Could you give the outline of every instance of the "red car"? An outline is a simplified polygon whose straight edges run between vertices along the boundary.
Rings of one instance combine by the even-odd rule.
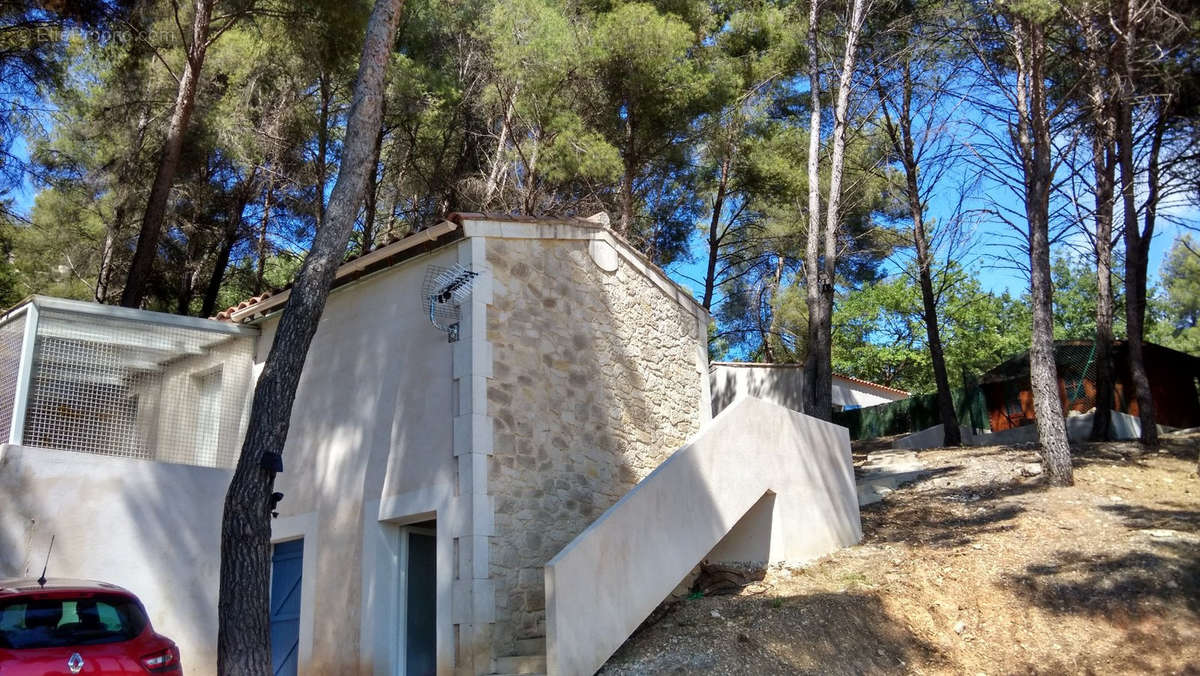
[[[90,581],[51,579],[42,584],[32,580],[0,580],[0,676],[67,676],[77,674],[181,674],[179,651],[174,642],[154,632],[141,602],[131,592],[111,584]]]

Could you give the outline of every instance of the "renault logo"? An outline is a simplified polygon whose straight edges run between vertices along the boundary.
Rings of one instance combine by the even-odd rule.
[[[81,672],[84,666],[84,661],[80,654],[76,652],[67,660],[67,666],[72,674],[77,674]]]

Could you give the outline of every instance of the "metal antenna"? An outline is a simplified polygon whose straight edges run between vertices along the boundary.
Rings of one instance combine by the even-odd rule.
[[[457,342],[461,303],[470,295],[474,280],[480,274],[458,264],[447,267],[431,266],[427,269],[421,293],[423,301],[428,305],[429,319],[432,325],[448,334],[450,342]]]
[[[44,567],[41,575],[37,581],[40,587],[44,587],[47,581],[46,574],[48,567],[48,563],[55,539],[55,534],[52,534],[51,541],[47,551]]]

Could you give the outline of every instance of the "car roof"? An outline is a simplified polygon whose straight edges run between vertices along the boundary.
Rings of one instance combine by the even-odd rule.
[[[59,592],[86,592],[93,593],[98,592],[115,593],[134,596],[131,592],[119,586],[104,582],[91,580],[60,578],[50,578],[46,580],[44,585],[37,580],[27,578],[23,579],[14,579],[0,580],[0,597],[22,595],[32,593]]]

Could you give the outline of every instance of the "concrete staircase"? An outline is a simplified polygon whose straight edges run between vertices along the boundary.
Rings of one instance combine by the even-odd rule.
[[[743,396],[704,426],[693,440],[675,452],[555,556],[545,567],[547,619],[546,661],[497,662],[497,667],[544,667],[554,676],[593,674],[691,570],[703,560],[759,562],[806,561],[859,541],[861,532],[848,435],[845,429],[757,398]]]
[[[547,672],[546,643],[545,637],[518,639],[516,648],[520,655],[502,657],[493,659],[492,676],[544,676]]]

